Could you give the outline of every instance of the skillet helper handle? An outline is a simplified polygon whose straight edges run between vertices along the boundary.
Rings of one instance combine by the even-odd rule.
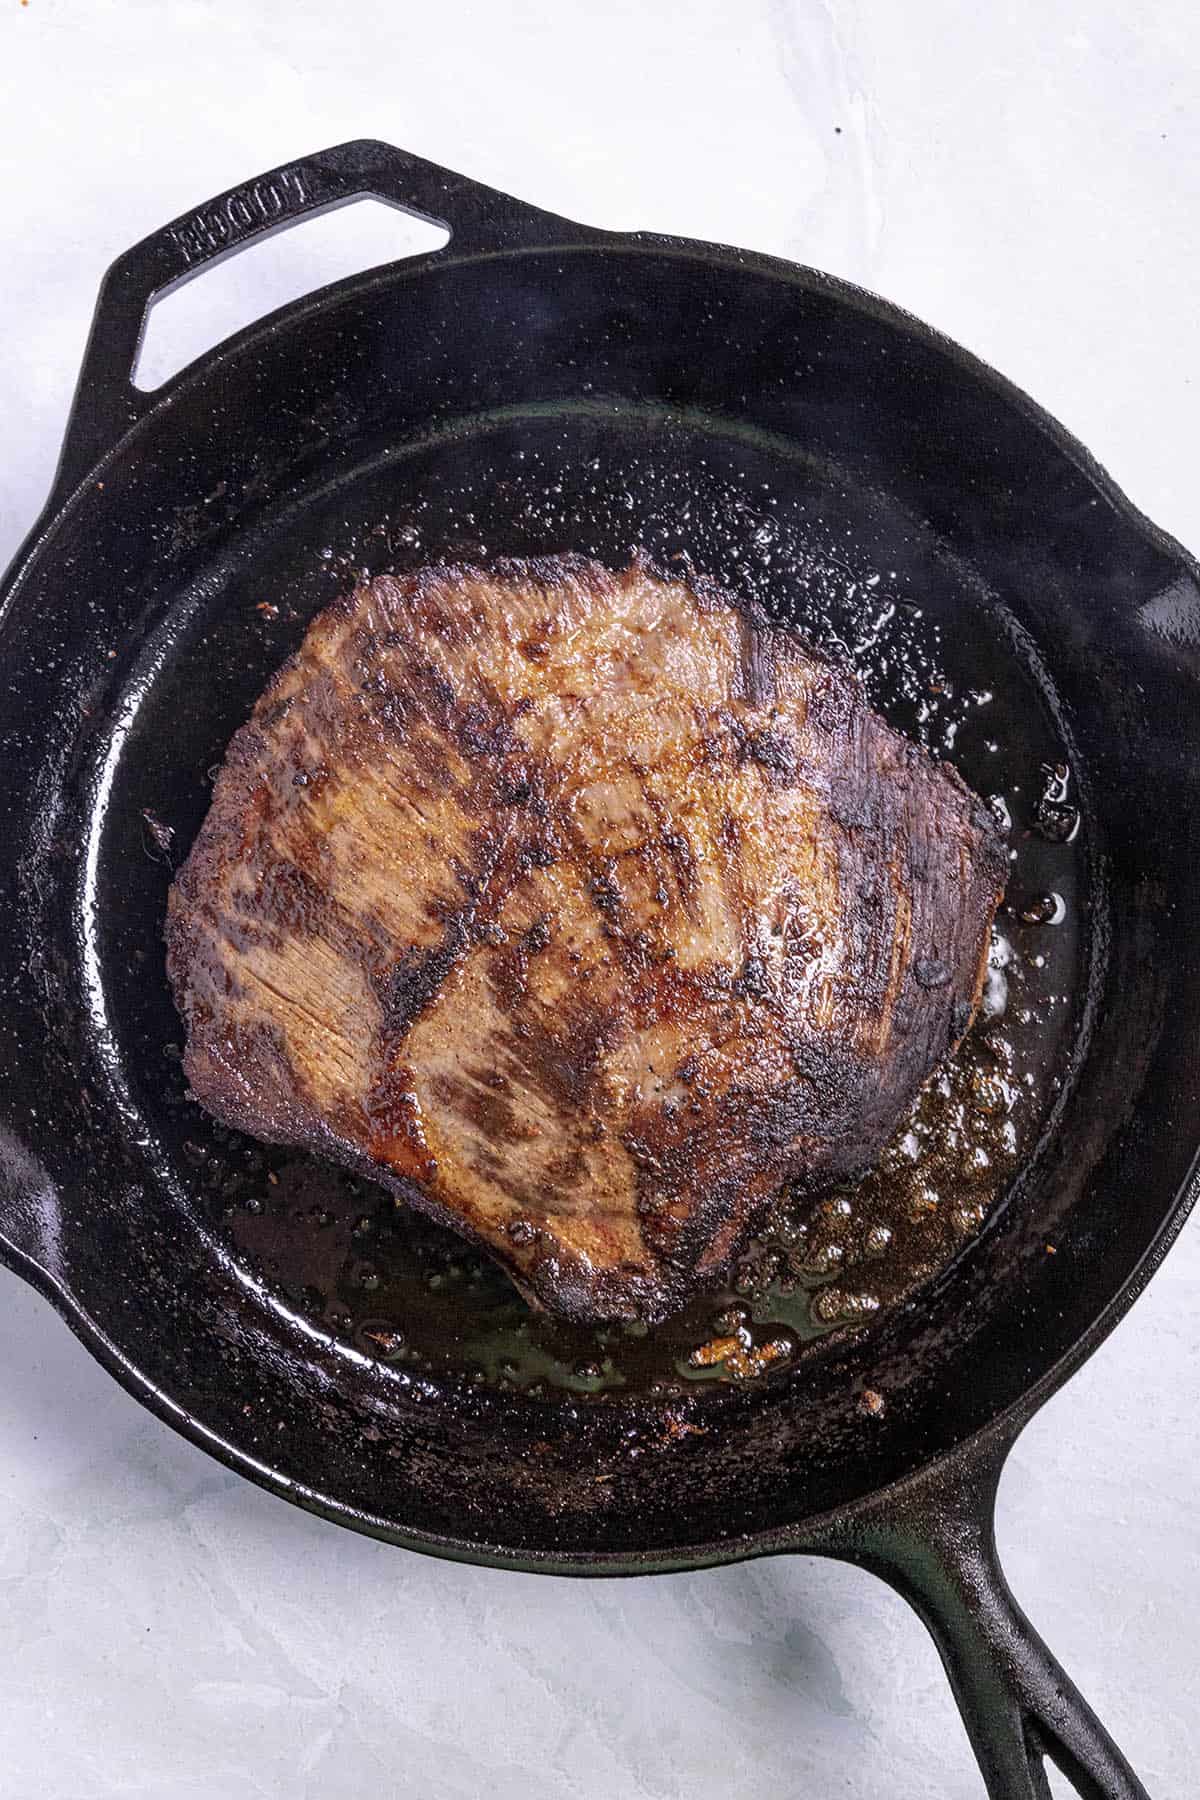
[[[585,235],[584,229],[388,144],[366,139],[347,142],[293,161],[231,189],[151,234],[116,260],[101,285],[55,483],[55,497],[64,497],[157,399],[133,387],[132,376],[151,300],[229,254],[306,216],[366,197],[377,198],[450,230],[455,254],[494,251],[525,241],[562,242]]]
[[[926,1471],[885,1498],[876,1514],[847,1527],[852,1541],[838,1545],[833,1552],[870,1569],[891,1584],[918,1612],[938,1646],[991,1800],[1052,1800],[1044,1762],[1049,1756],[1084,1800],[1148,1800],[1147,1792],[1118,1747],[1014,1600],[999,1563],[994,1536],[994,1504],[999,1477],[1011,1440],[982,1454],[975,1449]]]

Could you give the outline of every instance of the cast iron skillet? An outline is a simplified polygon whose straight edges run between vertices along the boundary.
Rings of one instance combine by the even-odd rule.
[[[1192,559],[1136,513],[1075,441],[1021,394],[957,347],[883,302],[804,268],[707,244],[596,231],[553,217],[377,142],[353,142],[275,171],[163,229],[121,258],[105,279],[53,495],[3,587],[3,940],[0,944],[0,1252],[59,1308],[95,1356],[161,1418],[255,1481],[323,1516],[416,1550],[517,1568],[599,1574],[676,1570],[787,1550],[839,1556],[873,1569],[913,1601],[939,1644],[992,1796],[1047,1796],[1047,1753],[1089,1797],[1143,1794],[1130,1768],[1012,1600],[996,1561],[990,1517],[1000,1467],[1022,1424],[1109,1331],[1163,1256],[1192,1203],[1200,1078],[1200,776],[1194,709],[1200,677],[1200,583]],[[1029,743],[1047,732],[1070,752],[1085,816],[1087,889],[1078,901],[1083,989],[1056,1114],[1005,1205],[946,1277],[872,1331],[830,1340],[780,1382],[613,1403],[497,1392],[372,1364],[287,1307],[231,1255],[198,1190],[184,1115],[159,935],[169,868],[145,854],[143,811],[172,822],[185,845],[208,801],[204,774],[313,609],[336,593],[373,524],[408,507],[421,526],[388,541],[390,559],[570,548],[619,557],[638,540],[738,583],[746,534],[685,503],[716,473],[842,535],[848,594],[856,555],[915,584],[959,656],[1001,640],[1029,709]],[[148,395],[129,381],[149,299],[265,229],[368,193],[450,226],[447,248],[340,283],[255,325]],[[296,604],[272,636],[245,622],[282,591]],[[558,476],[531,507],[519,471],[530,461]]]

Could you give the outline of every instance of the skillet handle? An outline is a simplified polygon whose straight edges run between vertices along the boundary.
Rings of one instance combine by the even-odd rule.
[[[1012,1597],[998,1560],[994,1534],[995,1494],[1012,1438],[981,1453],[973,1446],[893,1490],[834,1533],[821,1548],[870,1570],[892,1585],[919,1613],[937,1645],[982,1772],[990,1800],[1052,1800],[1044,1763],[1048,1756],[1085,1800],[1148,1800],[1148,1794],[1124,1756]]]
[[[114,262],[102,282],[55,481],[55,500],[63,498],[158,398],[135,389],[131,379],[151,301],[231,253],[300,219],[364,197],[376,197],[450,230],[456,255],[499,250],[527,240],[558,243],[596,234],[383,142],[365,139],[347,142],[293,161],[225,192],[146,237]]]

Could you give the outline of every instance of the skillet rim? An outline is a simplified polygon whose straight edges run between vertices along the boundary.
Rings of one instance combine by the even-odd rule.
[[[764,253],[655,233],[613,233],[529,211],[535,232],[561,222],[564,240],[526,235],[497,248],[454,254],[453,242],[438,250],[352,276],[275,310],[197,358],[156,391],[107,451],[77,479],[63,479],[71,433],[47,501],[0,584],[0,635],[35,564],[52,553],[55,534],[84,491],[122,458],[139,433],[217,371],[271,338],[300,329],[313,317],[347,299],[418,277],[430,268],[466,267],[481,261],[611,250],[698,261],[732,274],[754,271],[838,302],[939,354],[956,374],[973,380],[1002,400],[1074,467],[1121,519],[1200,588],[1200,562],[1134,504],[1087,448],[1023,390],[972,352],[899,307],[846,280]],[[652,1550],[543,1552],[402,1527],[293,1480],[183,1409],[130,1362],[68,1287],[0,1231],[0,1258],[47,1298],[102,1366],[135,1398],[190,1441],[257,1485],[314,1513],[395,1545],[452,1560],[557,1574],[645,1574],[703,1567],[817,1545],[831,1523],[851,1520],[916,1475],[1010,1439],[1112,1331],[1155,1273],[1200,1195],[1200,1152],[1198,1148],[1183,1184],[1136,1264],[1066,1351],[982,1427],[940,1457],[916,1458],[904,1481],[873,1489],[843,1506],[756,1534]]]

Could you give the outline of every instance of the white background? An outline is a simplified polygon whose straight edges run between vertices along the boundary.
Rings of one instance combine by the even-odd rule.
[[[957,0],[422,0],[28,0],[0,0],[0,562],[14,549],[47,490],[98,277],[111,257],[172,215],[276,163],[349,136],[382,136],[568,216],[736,242],[822,266],[880,291],[962,340],[1034,394],[1087,442],[1144,510],[1199,549],[1200,30],[1192,0],[1016,0],[980,7]],[[966,1800],[980,1788],[931,1646],[898,1601],[865,1574],[794,1560],[650,1582],[582,1584],[436,1565],[320,1525],[239,1481],[148,1418],[94,1366],[43,1302],[0,1274],[0,1795],[18,1800],[363,1800],[364,1794],[538,1800],[772,1794],[783,1800]],[[1198,1700],[1200,1230],[1193,1222],[1134,1314],[1027,1432],[1003,1481],[999,1536],[1015,1589],[1161,1800],[1191,1800],[1200,1756]],[[395,253],[403,223],[365,207],[277,245],[189,289],[182,348],[295,287]]]

